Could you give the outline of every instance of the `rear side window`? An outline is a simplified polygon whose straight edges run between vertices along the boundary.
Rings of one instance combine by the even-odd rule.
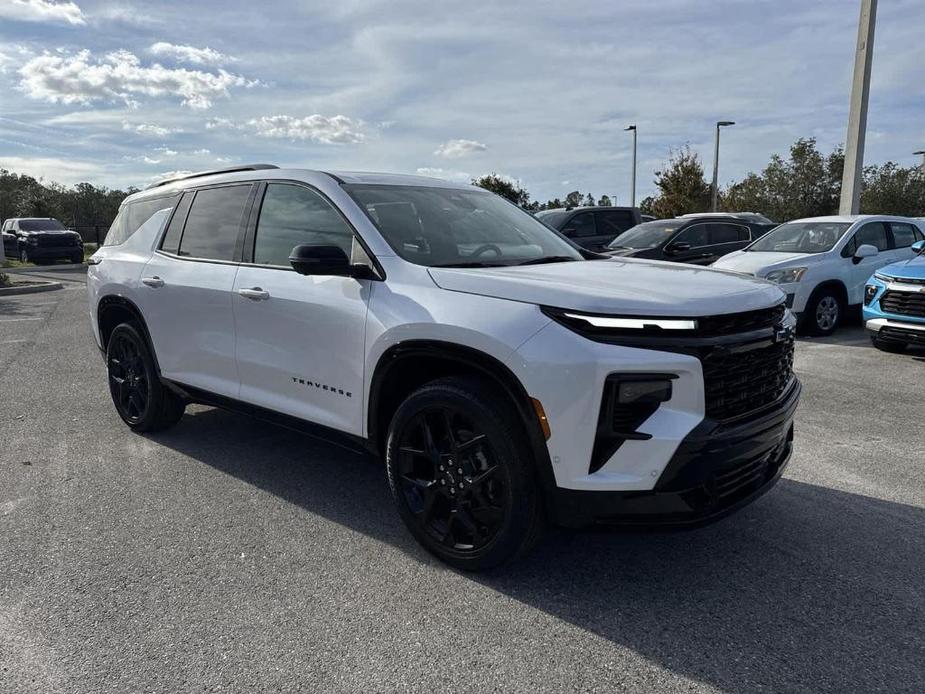
[[[178,196],[169,196],[143,200],[126,204],[120,210],[107,233],[103,243],[104,246],[112,246],[122,244],[130,237],[156,213],[163,210],[170,211],[176,203]]]
[[[296,245],[339,245],[350,258],[353,247],[353,231],[330,203],[318,193],[305,187],[288,184],[268,184],[263,200],[256,232],[253,263],[289,267],[289,256]]]
[[[899,223],[891,223],[891,228],[893,235],[896,248],[903,248],[911,246],[917,239],[914,228],[911,224]]]
[[[739,225],[722,223],[711,223],[710,244],[717,244],[732,243],[750,240],[750,234],[748,229]]]
[[[241,226],[243,216],[251,189],[251,184],[246,184],[199,190],[195,194],[180,241],[178,255],[186,257],[230,261],[234,259],[236,245]]]
[[[709,224],[695,224],[681,231],[672,241],[675,242],[688,243],[693,248],[706,246],[710,244],[709,237]]]

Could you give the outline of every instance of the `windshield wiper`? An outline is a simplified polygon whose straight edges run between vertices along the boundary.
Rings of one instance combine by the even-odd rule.
[[[436,264],[429,266],[436,268],[469,268],[492,267],[505,267],[509,265],[505,263],[496,263],[481,261],[463,261],[465,262],[448,263]]]
[[[533,265],[549,263],[564,262],[579,260],[580,259],[569,256],[546,256],[544,257],[536,258],[520,262],[515,264],[520,266],[525,265]]]

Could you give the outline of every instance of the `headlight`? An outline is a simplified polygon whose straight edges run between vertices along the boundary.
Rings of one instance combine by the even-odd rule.
[[[870,305],[876,296],[880,288],[878,286],[870,284],[865,285],[864,305]]]
[[[798,267],[772,271],[765,276],[766,280],[779,284],[786,284],[800,281],[805,273],[807,268],[803,267]]]

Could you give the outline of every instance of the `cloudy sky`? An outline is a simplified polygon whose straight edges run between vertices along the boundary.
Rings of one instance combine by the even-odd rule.
[[[68,184],[83,180],[115,187],[142,186],[168,171],[200,170],[252,161],[315,168],[417,172],[462,180],[491,171],[519,179],[541,200],[578,188],[628,203],[631,138],[624,125],[639,124],[639,197],[652,191],[652,173],[667,157],[669,148],[688,143],[712,166],[712,126],[720,118],[739,123],[723,132],[722,182],[763,166],[772,152],[783,152],[799,136],[815,136],[825,150],[844,141],[859,0],[647,0],[455,2],[395,0],[189,1],[0,0],[0,166]],[[869,120],[867,161],[916,162],[910,152],[925,148],[925,20],[921,0],[880,1]]]

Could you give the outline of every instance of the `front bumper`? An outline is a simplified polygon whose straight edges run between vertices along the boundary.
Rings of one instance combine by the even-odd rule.
[[[47,247],[27,245],[25,247],[30,260],[47,260],[70,259],[79,255],[83,259],[83,250],[82,246],[59,246]]]
[[[744,421],[725,424],[705,420],[683,440],[651,491],[596,491],[557,489],[554,494],[554,516],[559,524],[574,527],[593,525],[694,526],[714,521],[750,503],[770,489],[781,476],[792,453],[794,415],[802,389],[795,377],[792,386],[780,401]]]
[[[915,322],[915,319],[906,319],[878,317],[866,319],[865,324],[866,329],[870,335],[884,342],[894,342],[908,344],[925,345],[925,322]],[[865,310],[865,319],[868,314]]]

